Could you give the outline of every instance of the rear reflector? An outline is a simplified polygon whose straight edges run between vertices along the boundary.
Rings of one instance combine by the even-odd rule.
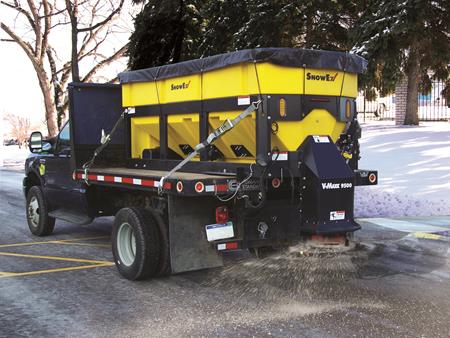
[[[221,251],[224,250],[235,250],[239,248],[238,242],[228,242],[226,243],[222,243],[217,245],[217,250]]]

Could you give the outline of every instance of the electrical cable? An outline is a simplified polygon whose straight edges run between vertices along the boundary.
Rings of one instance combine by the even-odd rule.
[[[253,170],[252,165],[253,167],[254,163],[251,163],[249,167],[250,171],[250,174],[244,179],[240,182],[236,188],[236,190],[230,197],[222,198],[218,195],[217,196],[217,191],[215,191],[215,195],[219,200],[223,202],[227,202],[235,198],[239,191],[242,185],[248,181],[253,175]]]

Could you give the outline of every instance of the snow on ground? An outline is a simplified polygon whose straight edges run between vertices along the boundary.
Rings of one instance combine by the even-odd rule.
[[[24,166],[25,159],[28,157],[29,151],[27,146],[20,148],[17,145],[5,146],[0,145],[0,168],[6,169],[17,170],[23,170]]]
[[[450,122],[422,122],[420,126],[394,126],[393,122],[372,122],[363,125],[363,136],[361,140],[361,154],[360,169],[375,169],[379,171],[379,181],[377,187],[356,187],[355,206],[355,217],[385,216],[417,216],[450,215]]]

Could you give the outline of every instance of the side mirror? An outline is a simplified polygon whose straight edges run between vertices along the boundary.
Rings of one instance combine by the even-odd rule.
[[[42,150],[43,143],[42,138],[42,133],[38,131],[36,132],[32,132],[30,138],[29,144],[29,148],[32,153]]]

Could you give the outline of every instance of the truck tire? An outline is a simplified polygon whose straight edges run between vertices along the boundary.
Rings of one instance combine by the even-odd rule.
[[[48,215],[48,209],[46,201],[45,196],[42,190],[39,186],[32,186],[28,192],[26,202],[26,210],[27,222],[30,230],[32,234],[39,236],[45,236],[49,235],[53,232],[55,223],[55,219]]]
[[[170,275],[171,271],[170,264],[170,251],[168,235],[168,230],[162,217],[156,210],[152,209],[148,209],[152,216],[155,220],[158,226],[159,239],[160,247],[160,256],[157,271],[155,276],[160,277],[166,276]]]
[[[131,208],[123,208],[116,213],[112,234],[112,250],[116,266],[122,276],[130,280],[140,280],[149,278],[156,275],[160,259],[160,250],[158,226],[155,220],[149,212],[142,208],[133,207]]]

